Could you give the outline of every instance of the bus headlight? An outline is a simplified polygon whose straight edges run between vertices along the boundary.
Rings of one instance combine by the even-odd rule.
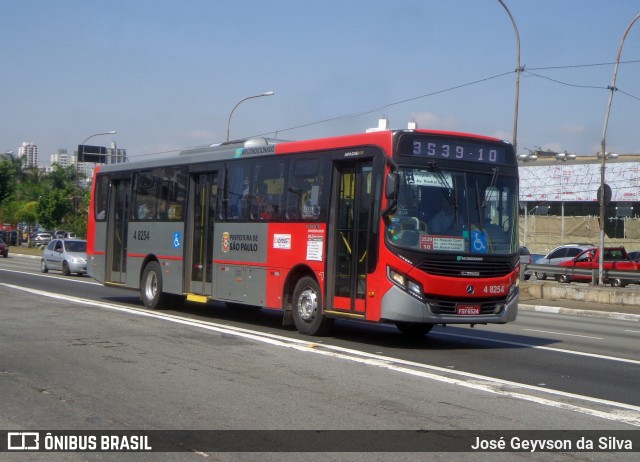
[[[424,291],[422,285],[408,278],[403,274],[395,270],[390,267],[387,267],[388,278],[395,284],[411,295],[423,301],[423,297]]]

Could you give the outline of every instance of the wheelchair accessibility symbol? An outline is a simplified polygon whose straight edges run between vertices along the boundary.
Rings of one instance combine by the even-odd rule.
[[[176,248],[180,248],[181,246],[181,232],[174,232],[173,237],[173,247]]]
[[[471,242],[472,252],[477,253],[487,253],[487,239],[486,234],[480,231],[475,230],[471,232]]]

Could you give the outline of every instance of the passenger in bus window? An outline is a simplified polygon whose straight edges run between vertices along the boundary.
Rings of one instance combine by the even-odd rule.
[[[259,189],[254,196],[253,200],[252,213],[252,218],[258,218],[262,220],[270,220],[274,218],[274,209],[269,200],[268,190],[268,186],[264,183],[259,183]]]
[[[138,208],[137,213],[137,218],[140,220],[149,220],[153,219],[153,207],[149,198],[145,197],[142,202]]]
[[[454,232],[455,222],[455,209],[443,195],[439,202],[439,210],[432,218],[428,226],[428,230],[429,234],[440,235],[447,235]]]

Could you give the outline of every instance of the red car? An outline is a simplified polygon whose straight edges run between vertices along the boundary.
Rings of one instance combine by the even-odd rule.
[[[1,254],[4,258],[8,258],[8,247],[9,247],[0,237],[0,256]]]
[[[638,263],[630,260],[624,247],[610,247],[604,249],[603,270],[610,270],[623,271],[630,270],[638,270]],[[594,247],[583,251],[573,259],[559,263],[558,266],[591,269],[598,269],[599,265],[599,249]],[[565,283],[569,283],[572,281],[584,281],[588,282],[592,280],[592,276],[588,275],[556,274],[556,280]],[[622,287],[631,282],[620,278],[607,278],[604,282],[609,284],[614,287]]]

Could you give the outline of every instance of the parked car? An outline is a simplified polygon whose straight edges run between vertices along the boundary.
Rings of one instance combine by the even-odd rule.
[[[1,237],[0,240],[0,256],[1,254],[4,258],[8,258],[8,246]]]
[[[15,246],[18,245],[18,232],[15,230],[11,230],[9,231],[5,230],[1,230],[0,233],[0,237],[7,245],[11,246],[11,245]]]
[[[577,244],[567,244],[559,246],[554,249],[546,255],[538,259],[535,263],[545,265],[559,265],[561,262],[571,260],[585,250],[595,247],[593,244],[579,243]],[[535,274],[537,279],[544,280],[549,276],[554,277],[553,273],[540,272],[536,271]]]
[[[66,276],[76,272],[78,275],[85,274],[87,270],[86,241],[75,239],[53,239],[43,251],[41,262],[41,272],[46,273],[50,270],[60,270]]]
[[[526,247],[520,245],[519,249],[520,259],[520,263],[521,267],[523,267],[533,262],[532,257],[529,251]],[[529,280],[531,276],[531,271],[525,271],[524,274],[524,280]]]
[[[638,263],[630,260],[624,247],[605,247],[603,253],[603,270],[634,271],[638,271]],[[593,270],[599,268],[599,249],[594,247],[585,250],[573,259],[559,263],[559,266],[589,269]],[[574,281],[592,281],[592,275],[559,274],[555,276],[558,282],[567,283]],[[608,283],[613,287],[622,287],[634,281],[617,278],[607,277],[603,282]]]
[[[37,245],[45,245],[50,243],[52,239],[52,238],[51,234],[42,232],[38,232],[31,235],[31,240],[32,244]]]
[[[628,256],[631,261],[633,261],[640,262],[640,251],[631,251],[633,252],[628,252]]]

